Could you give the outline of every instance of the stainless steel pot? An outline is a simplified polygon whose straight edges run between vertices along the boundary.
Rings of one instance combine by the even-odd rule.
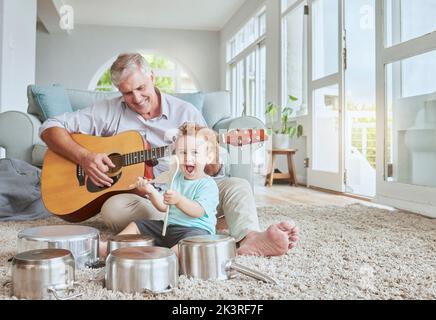
[[[234,238],[226,235],[207,235],[203,236],[196,236],[185,238],[179,242],[178,247],[180,258],[180,263],[181,273],[189,277],[206,280],[213,279],[223,280],[233,278],[237,272],[241,273],[261,281],[273,283],[277,284],[277,281],[273,278],[234,262],[233,259],[236,255],[236,243]]]
[[[170,291],[178,285],[178,261],[177,257],[173,251],[169,249],[160,247],[149,247],[127,247],[118,249],[111,252],[106,259],[105,278],[106,288],[110,290],[119,291],[127,293],[142,293],[146,292],[159,293],[164,293]]]
[[[33,250],[20,253],[13,257],[12,266],[12,292],[15,297],[22,299],[57,299],[64,300],[76,298],[81,295],[81,293],[69,296],[65,294],[74,288],[75,284],[75,261],[70,251],[63,249],[41,249],[39,250]]]
[[[149,246],[154,246],[154,239],[150,236],[131,234],[125,234],[123,235],[116,235],[109,238],[107,248],[107,254],[117,249],[126,247]]]
[[[54,225],[52,226],[45,226],[30,228],[19,232],[18,237],[17,248],[19,253],[31,250],[47,248],[58,248],[70,250],[74,257],[78,269],[98,263],[99,230],[91,227],[76,225]]]

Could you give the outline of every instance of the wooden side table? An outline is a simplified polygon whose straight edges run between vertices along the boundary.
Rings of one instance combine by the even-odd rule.
[[[294,185],[297,187],[298,183],[296,175],[295,163],[293,158],[295,154],[298,150],[296,149],[274,149],[270,151],[272,154],[269,172],[266,177],[265,182],[265,186],[271,187],[274,179],[285,180],[289,180],[290,185]],[[286,155],[288,164],[288,173],[274,173],[276,167],[277,155]]]

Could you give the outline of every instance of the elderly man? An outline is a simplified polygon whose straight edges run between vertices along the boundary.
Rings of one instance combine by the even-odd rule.
[[[52,150],[81,165],[85,172],[94,183],[100,186],[111,186],[112,179],[105,174],[113,164],[106,154],[90,152],[72,140],[70,133],[76,132],[100,136],[111,136],[127,130],[137,130],[154,147],[166,145],[171,143],[176,129],[186,121],[207,125],[200,112],[190,104],[181,100],[161,92],[154,86],[154,76],[147,63],[139,53],[120,55],[111,67],[112,83],[121,91],[121,97],[99,102],[88,108],[46,120],[40,130],[41,137]],[[220,194],[219,214],[224,214],[230,233],[239,244],[238,254],[269,256],[282,255],[295,246],[298,239],[296,225],[291,221],[272,225],[265,231],[260,231],[254,198],[249,183],[242,179],[226,177],[224,173],[224,167],[219,160],[205,169],[206,173],[215,178]],[[132,194],[120,194],[107,200],[101,210],[102,219],[113,231],[119,231],[126,227],[129,222],[141,218],[157,220],[162,218],[162,214],[156,211],[148,199]],[[160,161],[154,168],[155,176],[168,168],[168,161]]]

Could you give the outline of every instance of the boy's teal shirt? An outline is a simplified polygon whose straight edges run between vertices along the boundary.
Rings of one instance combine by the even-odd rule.
[[[216,225],[217,219],[216,220],[217,207],[219,203],[219,191],[216,183],[209,175],[197,180],[188,180],[184,178],[183,173],[179,171],[175,176],[172,188],[188,199],[198,202],[203,208],[205,213],[201,218],[196,218],[189,216],[178,209],[175,205],[171,205],[169,210],[168,225],[179,225],[189,227],[194,227],[207,230],[211,234],[215,234]]]

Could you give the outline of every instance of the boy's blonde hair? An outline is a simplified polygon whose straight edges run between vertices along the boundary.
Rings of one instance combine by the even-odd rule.
[[[218,136],[216,132],[209,128],[204,126],[199,125],[193,122],[184,122],[179,128],[179,133],[177,139],[187,136],[202,137],[207,144],[208,152],[216,152],[216,148],[218,147]]]

